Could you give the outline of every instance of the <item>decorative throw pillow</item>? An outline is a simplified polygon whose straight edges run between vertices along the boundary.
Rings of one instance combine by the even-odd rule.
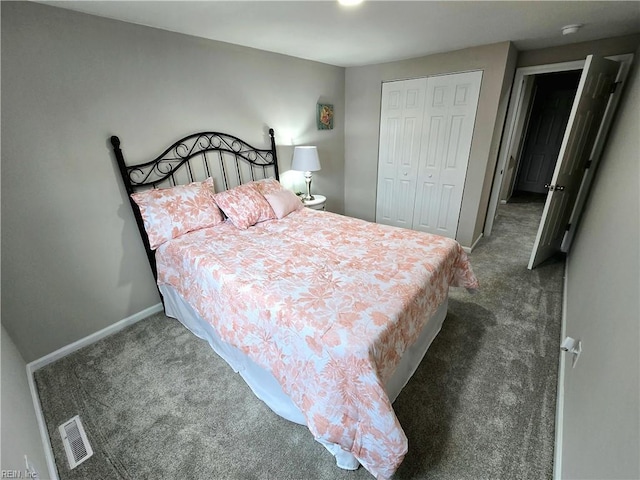
[[[279,191],[284,190],[284,187],[274,178],[267,178],[252,182],[257,186],[259,191],[263,196],[267,194]]]
[[[220,208],[236,227],[240,229],[245,229],[259,222],[276,218],[275,214],[268,202],[259,191],[255,182],[241,185],[226,191],[215,194],[214,199],[217,204]]]
[[[263,195],[272,208],[277,218],[281,219],[292,212],[303,208],[302,202],[291,190],[282,189],[271,193],[267,193]]]
[[[214,186],[212,177],[202,182],[196,182],[164,189],[152,189],[132,194],[131,198],[135,201],[140,210],[151,248],[155,249],[165,242],[188,232],[213,226],[223,222],[223,217],[213,198]]]

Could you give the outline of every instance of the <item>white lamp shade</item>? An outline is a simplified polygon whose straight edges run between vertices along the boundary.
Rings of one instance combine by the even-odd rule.
[[[292,170],[308,172],[317,171],[321,170],[321,166],[320,164],[316,146],[296,146],[294,149],[293,158],[291,168]]]

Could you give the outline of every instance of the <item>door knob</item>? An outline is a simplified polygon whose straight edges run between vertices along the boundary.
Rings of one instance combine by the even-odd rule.
[[[563,186],[557,185],[556,187],[555,185],[555,190],[558,191],[563,191],[565,190],[565,186]]]
[[[403,175],[406,176],[409,174],[406,172],[404,172]]]

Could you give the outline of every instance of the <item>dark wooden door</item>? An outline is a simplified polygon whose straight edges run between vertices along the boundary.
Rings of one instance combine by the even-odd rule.
[[[528,192],[543,193],[548,192],[544,185],[550,183],[558,156],[580,76],[580,71],[566,73],[541,75],[536,78],[536,91],[525,142],[515,190]]]

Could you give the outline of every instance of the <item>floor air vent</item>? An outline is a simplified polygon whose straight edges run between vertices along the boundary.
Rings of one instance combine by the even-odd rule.
[[[69,464],[71,469],[76,467],[87,459],[93,455],[93,451],[89,443],[79,416],[76,416],[59,426],[59,430],[63,443]]]

